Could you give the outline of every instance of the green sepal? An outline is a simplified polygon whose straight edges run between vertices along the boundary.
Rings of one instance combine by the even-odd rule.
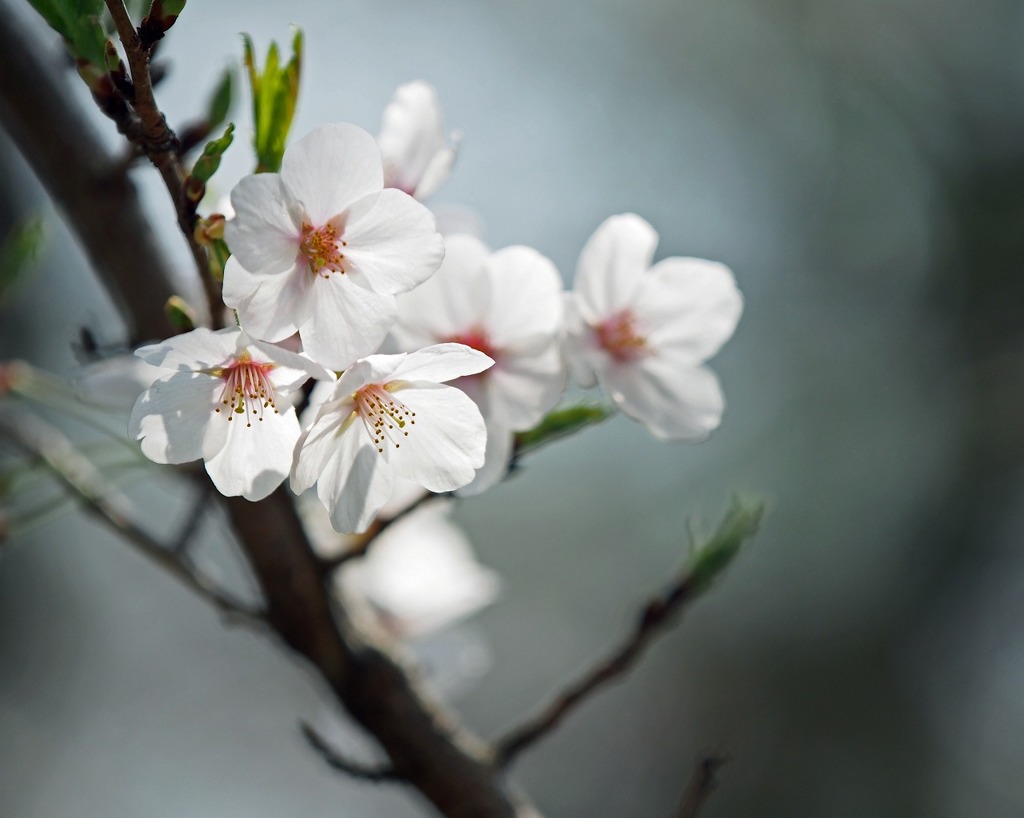
[[[185,195],[192,203],[198,203],[205,193],[206,184],[218,169],[223,154],[233,141],[233,123],[229,123],[223,135],[218,138],[207,143],[201,155],[196,161],[191,173],[185,183]]]
[[[536,448],[551,440],[566,436],[590,425],[603,421],[611,415],[614,411],[606,407],[593,405],[580,405],[558,409],[545,416],[537,426],[530,430],[518,433],[515,437],[515,451],[521,453]]]
[[[725,570],[739,552],[744,543],[755,535],[759,528],[764,512],[764,501],[735,498],[721,523],[713,535],[693,553],[689,575],[691,583],[695,590],[702,590],[713,582],[715,578]]]

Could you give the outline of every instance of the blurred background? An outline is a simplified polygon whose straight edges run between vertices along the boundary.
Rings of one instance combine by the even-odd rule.
[[[657,257],[690,255],[722,260],[735,270],[747,307],[737,334],[714,362],[729,401],[722,428],[702,446],[660,445],[622,417],[531,456],[520,476],[456,511],[482,562],[502,576],[502,598],[472,620],[467,638],[490,655],[489,670],[464,691],[457,705],[473,729],[488,737],[517,721],[623,633],[647,595],[661,587],[684,556],[687,525],[709,531],[736,490],[765,495],[771,506],[763,531],[723,579],[623,682],[592,700],[518,764],[514,776],[548,817],[669,816],[699,753],[717,749],[731,758],[704,816],[1021,816],[1024,812],[1024,343],[1020,315],[1024,284],[1024,4],[999,0],[691,0],[483,3],[466,0],[259,3],[225,0],[187,7],[162,50],[171,70],[157,97],[174,124],[196,116],[224,66],[239,61],[244,30],[263,48],[302,26],[307,50],[295,136],[325,121],[353,121],[374,133],[395,86],[420,77],[438,87],[448,126],[466,134],[454,174],[431,203],[473,208],[492,247],[524,242],[551,257],[570,282],[579,249],[606,215],[635,210],[662,235]],[[70,513],[9,544],[0,558],[0,814],[17,818],[124,815],[271,818],[295,814],[399,818],[432,814],[405,789],[357,783],[328,771],[300,739],[298,718],[331,724],[339,741],[357,741],[305,673],[256,635],[224,628],[215,615],[90,520]],[[0,353],[72,376],[80,327],[107,343],[121,341],[115,312],[23,162],[0,133],[0,227],[42,211],[51,234],[37,270],[0,305]],[[159,478],[133,489],[157,529],[177,524],[190,499],[186,488]],[[155,173],[137,174],[169,252],[189,265]],[[231,148],[215,181],[226,191],[253,166],[243,137]],[[249,129],[248,99],[238,94],[232,116],[244,137]],[[215,518],[202,528],[204,543],[224,539]],[[114,127],[96,114],[96,127],[116,146]],[[14,0],[2,0],[3,14],[24,11]]]

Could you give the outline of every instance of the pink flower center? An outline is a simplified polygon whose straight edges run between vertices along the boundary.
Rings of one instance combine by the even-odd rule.
[[[500,354],[499,349],[492,344],[486,331],[479,327],[474,327],[463,333],[457,334],[444,340],[447,343],[459,343],[481,352],[497,362]],[[490,370],[485,371],[458,379],[469,378],[475,379],[485,377]]]
[[[340,248],[347,246],[347,242],[340,239],[338,228],[329,223],[317,228],[304,222],[300,237],[299,252],[306,261],[310,272],[327,279],[333,271],[342,274],[346,272],[344,265],[345,257]]]
[[[354,396],[355,410],[379,453],[383,453],[385,442],[393,444],[396,449],[400,448],[400,438],[409,436],[409,427],[415,425],[415,413],[399,400],[395,398],[389,390],[390,384],[370,384],[358,390]]]
[[[625,309],[607,318],[595,327],[595,332],[599,345],[616,361],[622,363],[630,362],[642,357],[648,353],[647,340],[638,331],[636,318],[631,310]]]
[[[266,409],[272,409],[274,414],[280,414],[275,404],[275,391],[268,375],[275,365],[271,363],[260,363],[253,361],[246,351],[238,357],[210,373],[224,380],[225,384],[220,397],[220,405],[215,408],[215,413],[222,413],[222,407],[229,423],[236,414],[244,416],[247,427],[251,427],[253,417],[262,423]]]

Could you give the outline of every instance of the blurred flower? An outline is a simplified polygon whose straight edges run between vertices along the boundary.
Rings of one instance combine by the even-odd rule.
[[[467,393],[478,405],[488,426],[488,445],[485,465],[464,492],[476,493],[490,487],[503,476],[512,451],[513,433],[534,427],[559,400],[565,388],[566,375],[559,344],[563,311],[563,292],[560,276],[551,261],[527,246],[513,246],[491,253],[481,241],[471,236],[450,236],[446,241],[446,258],[435,275],[421,286],[399,298],[399,319],[392,332],[400,348],[409,350],[440,342],[457,342],[476,348],[495,360],[494,366],[482,373],[457,380],[452,384]]]
[[[332,525],[339,531],[363,531],[392,494],[395,477],[407,478],[434,492],[450,491],[469,483],[485,458],[486,430],[478,408],[464,393],[443,382],[482,371],[494,363],[488,356],[459,344],[440,344],[409,354],[369,356],[346,369],[329,397],[321,404],[309,429],[301,434],[290,484],[297,494],[316,484],[318,496],[330,513]]]
[[[450,144],[446,139],[438,97],[434,87],[424,81],[415,81],[399,87],[384,113],[381,130],[377,140],[383,158],[385,187],[396,188],[420,200],[430,197],[447,178],[455,161],[460,135],[453,132]]]
[[[202,458],[214,485],[225,495],[257,500],[267,496],[282,482],[291,469],[294,446],[301,432],[295,412],[287,398],[311,377],[331,379],[333,375],[305,358],[264,342],[251,340],[243,331],[233,327],[216,332],[203,328],[137,350],[136,355],[149,364],[172,372],[161,375],[136,401],[129,423],[129,436],[140,440],[143,453],[156,463],[183,463]]]
[[[164,370],[149,364],[133,354],[120,354],[85,365],[71,384],[81,401],[92,406],[117,412],[130,413],[140,394],[152,385],[155,380],[167,374]]]
[[[396,315],[394,294],[413,288],[434,272],[444,255],[443,241],[428,210],[405,193],[383,187],[380,154],[371,135],[352,124],[323,125],[287,148],[280,174],[264,173],[243,178],[230,194],[236,216],[225,224],[225,237],[233,255],[225,265],[224,302],[238,310],[241,325],[251,336],[277,342],[298,331],[305,351],[318,362],[335,369],[345,368],[357,358],[377,350]]]
[[[337,574],[338,590],[345,598],[348,608],[370,618],[393,636],[403,639],[413,639],[450,626],[489,604],[496,598],[500,584],[496,574],[478,563],[467,537],[450,519],[451,502],[438,499],[411,512],[379,534],[365,556],[345,563]]]
[[[642,423],[649,432],[660,439],[702,440],[719,425],[725,402],[716,376],[701,364],[716,353],[734,331],[742,310],[742,299],[730,269],[720,263],[692,258],[668,258],[650,267],[659,236],[640,216],[625,214],[608,218],[586,243],[578,263],[575,291],[566,297],[566,349],[573,378],[587,388],[599,381],[619,410]]]

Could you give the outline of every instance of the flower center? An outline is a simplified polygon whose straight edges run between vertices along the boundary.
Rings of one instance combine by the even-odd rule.
[[[646,355],[649,351],[645,337],[639,333],[635,316],[631,310],[625,309],[606,319],[595,327],[595,332],[599,345],[616,361],[622,363],[630,362]]]
[[[496,361],[498,360],[499,353],[497,348],[491,343],[487,333],[483,328],[478,327],[474,327],[463,333],[457,334],[444,340],[447,343],[459,343],[481,352]],[[485,370],[477,375],[486,375],[488,370]],[[475,375],[466,377],[477,377]]]
[[[221,413],[223,408],[229,422],[238,414],[245,417],[247,427],[251,427],[253,416],[262,423],[266,409],[272,409],[274,414],[279,414],[275,401],[275,390],[268,376],[275,364],[254,362],[246,351],[237,358],[210,373],[226,381],[220,397],[220,405],[215,408],[215,413]]]
[[[385,442],[393,444],[396,449],[400,448],[399,438],[409,436],[409,431],[406,427],[415,425],[415,413],[399,400],[395,398],[389,390],[393,384],[371,384],[363,387],[354,394],[355,409],[378,452],[383,454]]]
[[[329,223],[317,228],[304,222],[300,237],[299,250],[302,257],[306,260],[310,273],[327,279],[333,271],[342,274],[346,272],[344,265],[345,258],[340,248],[347,246],[347,242],[340,239],[338,229]]]

